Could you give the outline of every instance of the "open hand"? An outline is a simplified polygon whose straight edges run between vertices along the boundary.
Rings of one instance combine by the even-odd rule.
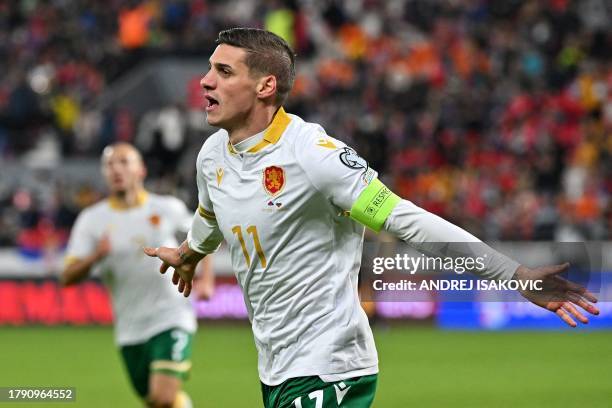
[[[164,274],[170,267],[174,268],[174,272],[172,278],[173,285],[178,285],[178,291],[186,297],[188,297],[192,290],[195,267],[199,261],[204,255],[191,250],[185,242],[178,248],[160,247],[156,248],[148,247],[144,247],[144,252],[149,256],[159,258],[162,262],[160,269],[160,273]]]
[[[545,266],[532,269],[522,266],[519,267],[515,273],[514,278],[520,281],[537,280],[542,280],[542,286],[543,290],[530,290],[520,291],[523,296],[531,302],[556,314],[566,323],[572,327],[577,327],[574,317],[584,324],[588,324],[588,319],[576,305],[593,315],[599,315],[599,309],[593,305],[598,301],[596,297],[584,287],[580,285],[563,278],[558,275],[568,270],[569,262],[561,265]]]

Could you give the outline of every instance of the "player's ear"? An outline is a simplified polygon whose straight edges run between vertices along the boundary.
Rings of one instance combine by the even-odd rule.
[[[265,99],[272,96],[276,93],[276,77],[273,75],[266,75],[268,76],[263,76],[257,81],[256,88],[256,94],[259,99]]]
[[[142,180],[146,179],[147,173],[147,169],[143,162],[143,164],[141,166],[140,174],[141,180]]]

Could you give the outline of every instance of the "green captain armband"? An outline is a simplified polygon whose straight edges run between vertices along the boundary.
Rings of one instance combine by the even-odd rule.
[[[353,205],[350,211],[350,217],[378,233],[380,231],[385,221],[396,205],[401,199],[389,189],[378,179],[374,179],[370,183],[361,193],[356,201]]]

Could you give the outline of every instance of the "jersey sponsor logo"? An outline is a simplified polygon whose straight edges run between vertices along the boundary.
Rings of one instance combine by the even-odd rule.
[[[223,178],[224,173],[224,169],[221,167],[220,167],[216,169],[216,178],[218,187],[219,187],[221,182]]]
[[[263,174],[263,186],[265,191],[272,196],[275,196],[281,192],[285,185],[285,172],[281,167],[277,166],[269,166],[264,169]]]
[[[365,173],[369,167],[367,161],[357,154],[356,151],[349,147],[344,147],[341,152],[339,156],[341,162],[346,166],[352,169],[361,170]]]
[[[326,138],[321,138],[317,140],[316,145],[322,147],[332,149],[336,149],[337,147],[330,139]]]
[[[341,382],[338,384],[334,384],[335,394],[336,392],[337,402],[338,406],[340,406],[344,397],[351,387],[352,386],[346,386],[345,382]]]

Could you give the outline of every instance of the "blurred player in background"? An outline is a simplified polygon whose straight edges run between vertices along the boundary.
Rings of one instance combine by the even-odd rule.
[[[173,197],[153,194],[146,191],[143,186],[146,170],[140,154],[132,145],[120,143],[106,147],[102,155],[102,172],[110,192],[109,198],[86,209],[80,214],[72,230],[68,246],[66,264],[61,279],[65,285],[77,283],[92,273],[100,274],[111,291],[115,325],[115,335],[132,384],[139,395],[150,407],[191,407],[190,398],[180,388],[189,373],[192,339],[197,327],[194,309],[189,301],[175,291],[165,278],[159,279],[155,272],[159,267],[159,262],[142,254],[142,247],[152,245],[177,245],[175,234],[187,232],[192,216],[183,202]],[[210,265],[200,265],[203,271],[197,291],[201,297],[208,297],[213,293]]]
[[[206,108],[208,124],[222,128],[206,140],[197,159],[199,206],[186,241],[178,248],[158,247],[146,248],[145,252],[164,261],[161,271],[174,267],[173,282],[186,297],[191,291],[195,265],[204,256],[216,250],[223,239],[228,243],[234,271],[242,288],[259,356],[259,369],[264,406],[302,408],[344,406],[354,408],[369,407],[373,401],[377,383],[378,361],[372,333],[357,294],[357,277],[361,260],[364,225],[377,232],[384,229],[405,242],[481,242],[467,232],[397,196],[384,186],[368,163],[343,143],[328,136],[322,127],[286,113],[282,106],[292,87],[295,72],[293,52],[283,39],[267,31],[252,29],[233,29],[220,32],[215,50],[210,59],[210,71],[200,80],[208,103]],[[522,293],[528,300],[556,313],[568,324],[575,325],[572,316],[586,324],[587,318],[573,306],[572,302],[595,314],[594,297],[584,289],[557,276],[567,265],[529,269],[489,248],[486,270],[480,275],[488,279],[543,279],[550,289],[547,293]],[[465,246],[465,256],[480,256]]]

